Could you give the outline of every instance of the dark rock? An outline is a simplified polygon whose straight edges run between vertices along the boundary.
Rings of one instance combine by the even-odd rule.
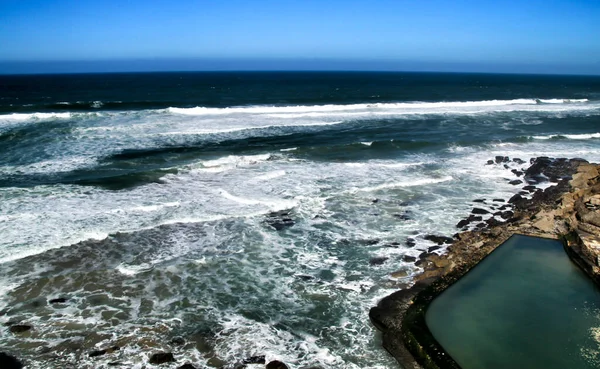
[[[503,166],[505,169],[509,169],[509,166],[506,164],[503,165]]]
[[[265,223],[272,227],[276,230],[281,230],[288,227],[295,225],[294,219],[290,218],[291,212],[284,210],[282,211],[272,212],[268,214]]]
[[[174,362],[176,361],[172,353],[158,352],[160,353],[155,353],[150,356],[149,363],[152,364],[157,365],[165,363]]]
[[[373,266],[377,265],[381,265],[390,258],[386,257],[374,257],[369,260],[369,264]]]
[[[375,204],[379,202],[379,199],[374,199],[373,198],[372,203]]]
[[[464,219],[460,221],[456,224],[457,229],[458,228],[462,228],[468,225],[471,222],[467,219]]]
[[[275,360],[270,362],[266,365],[265,369],[289,369],[289,367],[281,361]]]
[[[198,369],[193,365],[188,363],[178,367],[177,369]]]
[[[517,158],[513,158],[513,162],[517,163],[518,164],[523,164],[526,162],[522,160],[523,159]]]
[[[243,364],[264,364],[266,363],[265,356],[263,355],[259,356],[254,356],[247,358],[243,360],[242,361]]]
[[[427,235],[423,237],[426,240],[431,241],[438,244],[439,245],[445,244],[449,244],[453,243],[453,239],[449,237],[433,235]]]
[[[522,195],[516,194],[515,195],[511,197],[508,201],[508,203],[514,204],[515,203],[521,202],[527,200],[521,196]]]
[[[11,355],[1,352],[0,353],[0,368],[5,369],[21,369],[23,368],[23,364],[15,357]]]
[[[411,238],[407,238],[406,242],[405,243],[406,246],[410,248],[415,246],[416,244],[416,243],[415,239]]]
[[[394,217],[401,220],[409,220],[412,218],[406,213],[401,213],[403,214],[396,213],[392,215]]]
[[[494,163],[494,161],[492,160],[488,160],[486,164],[487,165],[493,165]]]
[[[475,226],[478,228],[484,228],[486,227],[486,223],[482,222],[480,223],[479,223]]]
[[[314,279],[314,277],[309,275],[298,275],[297,277],[302,280],[305,281],[309,281]]]
[[[428,253],[430,253],[441,248],[440,246],[431,246],[433,247],[429,247],[427,250]]]
[[[473,200],[473,202],[480,203],[485,203],[485,199],[477,199]]]
[[[496,156],[495,158],[495,162],[496,164],[505,163],[510,161],[509,157],[505,156]]]
[[[501,218],[507,220],[505,219],[509,219],[515,214],[511,211],[503,211],[500,215]]]
[[[400,244],[399,242],[392,242],[385,244],[382,246],[387,247],[396,248],[401,245]]]
[[[405,254],[402,258],[403,261],[408,263],[412,263],[412,262],[416,261],[417,258],[412,256],[406,255]]]
[[[510,171],[518,177],[520,177],[525,173],[522,171],[520,171],[516,169],[513,169]]]
[[[185,339],[181,337],[175,337],[170,340],[170,344],[180,346],[185,344]]]
[[[509,181],[509,184],[514,185],[518,185],[523,183],[523,181],[518,179],[516,180]]]
[[[484,209],[478,208],[477,208],[473,208],[471,212],[473,214],[487,214],[490,212]]]
[[[487,220],[486,219],[486,224],[491,227],[492,227],[503,224],[502,223],[502,222],[493,217],[492,217]]]
[[[15,324],[10,326],[9,331],[14,334],[17,334],[26,332],[32,329],[32,326],[30,325]]]
[[[66,303],[67,301],[67,299],[65,298],[56,298],[54,299],[50,299],[48,302],[51,304],[62,303]]]
[[[89,357],[94,357],[101,356],[107,354],[114,353],[112,352],[120,350],[120,346],[114,346],[109,348],[100,350],[94,350],[89,353]]]
[[[94,350],[90,352],[88,356],[91,357],[96,357],[101,356],[105,354],[106,354],[106,350]]]
[[[532,185],[526,185],[528,186],[524,186],[523,189],[524,190],[531,192],[535,192],[537,189],[537,187]]]
[[[500,202],[504,203],[506,201],[503,199],[497,198],[492,200],[495,202]]]

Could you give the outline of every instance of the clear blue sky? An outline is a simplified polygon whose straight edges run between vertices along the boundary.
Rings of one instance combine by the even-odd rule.
[[[600,0],[368,0],[278,0],[111,0],[0,0],[0,73],[9,66],[22,65],[41,68],[49,61],[84,61],[89,68],[102,68],[102,64],[125,67],[127,59],[137,59],[132,65],[160,65],[159,69],[186,69],[193,65],[208,69],[219,69],[220,64],[236,69],[259,69],[263,66],[299,68],[304,60],[310,68],[354,65],[363,69],[408,68],[422,65],[424,69],[485,68],[499,71],[542,68],[569,73],[600,72]]]

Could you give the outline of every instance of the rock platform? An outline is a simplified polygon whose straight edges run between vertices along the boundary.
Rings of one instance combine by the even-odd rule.
[[[454,235],[454,241],[445,255],[431,254],[421,260],[422,272],[416,276],[414,286],[398,291],[381,300],[369,313],[371,321],[382,333],[383,345],[405,369],[430,368],[460,368],[431,335],[425,323],[425,314],[428,304],[444,290],[459,279],[513,234],[519,234],[546,238],[563,239],[568,256],[596,282],[600,285],[600,165],[589,163],[582,159],[556,159],[541,157],[531,159],[529,168],[518,174],[525,182],[525,189],[508,201],[512,206],[510,218],[503,222],[493,221],[471,229],[464,228],[473,218],[472,214],[457,225],[464,231]],[[552,185],[543,189],[534,186],[549,180]],[[487,161],[487,165],[498,164],[498,159]],[[500,163],[507,162],[509,158],[501,158]],[[533,193],[529,198],[525,192]]]

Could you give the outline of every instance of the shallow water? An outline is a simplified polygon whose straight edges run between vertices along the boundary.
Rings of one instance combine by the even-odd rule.
[[[597,368],[600,364],[600,289],[568,258],[560,241],[514,235],[461,279],[432,301],[426,313],[426,322],[433,335],[463,369],[488,368],[572,368]]]

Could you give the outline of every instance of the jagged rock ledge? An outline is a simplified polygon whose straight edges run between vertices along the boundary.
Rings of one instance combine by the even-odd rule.
[[[445,255],[431,254],[422,261],[423,272],[415,278],[415,283],[411,288],[398,291],[386,297],[370,310],[369,316],[372,322],[382,333],[383,347],[394,356],[403,368],[460,368],[432,336],[425,323],[425,314],[427,306],[435,297],[465,274],[513,234],[563,239],[567,253],[595,282],[600,284],[600,165],[589,163],[581,159],[553,159],[541,157],[530,160],[532,165],[525,171],[525,179],[543,180],[548,178],[554,185],[534,192],[530,199],[516,194],[510,201],[513,205],[513,216],[504,223],[488,223],[487,227],[464,231],[454,236],[455,242],[449,246]],[[491,159],[487,165],[495,164]]]

